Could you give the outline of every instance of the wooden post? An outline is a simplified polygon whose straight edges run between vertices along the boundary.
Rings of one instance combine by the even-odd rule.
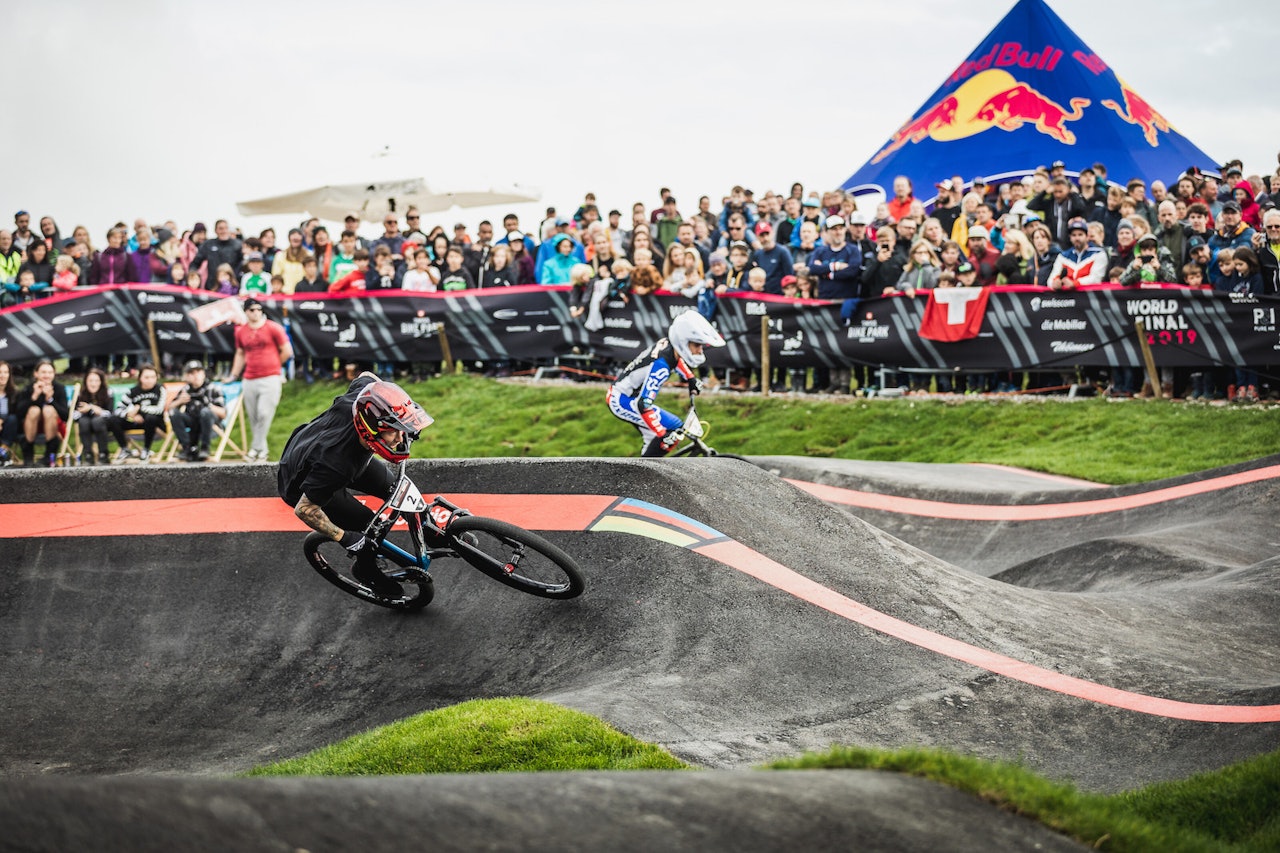
[[[1142,354],[1149,383],[1152,390],[1153,398],[1158,399],[1163,399],[1162,388],[1152,352],[1146,334],[1144,321],[1140,318],[1135,321],[1135,326]]]
[[[771,389],[771,368],[769,338],[769,318],[767,314],[761,316],[761,391],[764,396],[769,396]]]
[[[163,375],[163,371],[159,351],[154,321],[148,316],[147,325],[152,361],[160,375]]]
[[[446,334],[445,323],[443,320],[438,323],[437,335],[441,346],[443,359],[444,371],[446,375],[451,375],[455,372],[455,368]]]

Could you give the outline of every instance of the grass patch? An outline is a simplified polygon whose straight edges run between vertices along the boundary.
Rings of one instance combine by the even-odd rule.
[[[820,397],[746,397],[725,393],[701,397],[698,412],[713,427],[708,438],[718,450],[745,455],[797,455],[851,459],[947,463],[978,462],[1010,465],[1107,484],[1127,484],[1186,474],[1280,452],[1280,406],[1215,407],[1158,401],[1054,400],[888,400]],[[604,384],[530,384],[456,375],[404,386],[437,421],[414,446],[415,458],[638,456],[637,431],[612,417],[604,404]],[[269,439],[276,458],[293,428],[324,410],[347,383],[287,383]],[[684,413],[684,393],[672,388],[662,393],[660,404],[676,413]]]
[[[881,750],[839,747],[826,752],[770,763],[769,769],[877,769],[925,777],[969,793],[1008,811],[1031,818],[1090,846],[1112,851],[1272,851],[1280,849],[1280,750],[1220,770],[1115,795],[1085,794],[1068,784],[1048,780],[1016,764],[984,761],[930,749]]]
[[[662,749],[623,734],[594,717],[549,703],[521,697],[473,701],[417,715],[342,741],[297,758],[256,768],[245,774],[251,776],[371,776],[436,773],[596,770],[682,769],[688,766]]]

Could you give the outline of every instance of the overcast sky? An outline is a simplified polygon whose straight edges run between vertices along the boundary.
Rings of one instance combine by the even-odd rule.
[[[234,202],[337,181],[385,177],[373,155],[387,146],[419,176],[460,187],[513,182],[542,188],[543,202],[516,208],[529,228],[547,203],[571,212],[590,189],[604,208],[656,203],[659,186],[670,186],[688,212],[701,193],[717,198],[736,183],[784,192],[795,179],[817,189],[837,187],[913,114],[1014,4],[930,0],[878,3],[833,0],[560,4],[524,0],[394,3],[314,1],[308,4],[50,1],[4,17],[8,104],[0,148],[6,166],[0,224],[8,227],[17,208],[54,216],[65,234],[85,223],[98,244],[114,221],[175,219],[181,227],[222,217],[255,232],[269,223],[285,230],[301,217],[248,218],[237,215]],[[1267,68],[1280,41],[1280,6],[1264,0],[1220,4],[1209,0],[1050,0],[1050,5],[1084,41],[1182,133],[1217,160],[1240,157],[1248,172],[1274,172],[1280,141],[1280,111]],[[428,217],[430,223],[474,222],[504,212],[483,209]]]

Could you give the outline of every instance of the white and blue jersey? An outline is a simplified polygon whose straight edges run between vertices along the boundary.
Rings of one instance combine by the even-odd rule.
[[[636,358],[622,370],[608,392],[608,407],[616,417],[633,425],[639,430],[644,441],[642,455],[651,456],[661,455],[658,441],[669,431],[679,428],[683,422],[679,417],[658,407],[655,402],[659,391],[674,371],[687,381],[692,380],[694,374],[677,355],[666,338],[660,340],[650,349]]]

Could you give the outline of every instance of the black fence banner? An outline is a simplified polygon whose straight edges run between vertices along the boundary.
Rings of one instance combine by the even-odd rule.
[[[751,366],[760,364],[761,317],[767,316],[771,364],[784,368],[865,364],[945,370],[1064,369],[1071,366],[1140,365],[1142,356],[1133,323],[1142,319],[1158,366],[1199,366],[1214,363],[1257,366],[1280,363],[1280,297],[1258,297],[1171,286],[1135,288],[1102,285],[1070,292],[1018,286],[990,288],[980,326],[972,315],[966,328],[978,328],[975,336],[949,343],[920,337],[928,298],[897,296],[847,303],[804,300],[736,292],[717,299],[715,322],[730,345],[710,353],[711,364]],[[588,333],[581,318],[571,318],[568,287],[525,286],[432,294],[392,292],[361,295],[301,294],[266,297],[268,317],[286,326],[297,355],[358,361],[439,361],[442,326],[453,358],[470,361],[541,361],[579,351],[624,363],[663,336],[672,318],[695,307],[691,299],[660,293],[604,303],[602,328]],[[221,296],[164,285],[127,285],[84,289],[0,311],[0,358],[14,363],[149,350],[148,320],[154,329],[160,351],[177,355],[233,352],[233,326],[225,324],[201,332],[189,312]],[[965,310],[965,300],[939,301],[936,311]]]

